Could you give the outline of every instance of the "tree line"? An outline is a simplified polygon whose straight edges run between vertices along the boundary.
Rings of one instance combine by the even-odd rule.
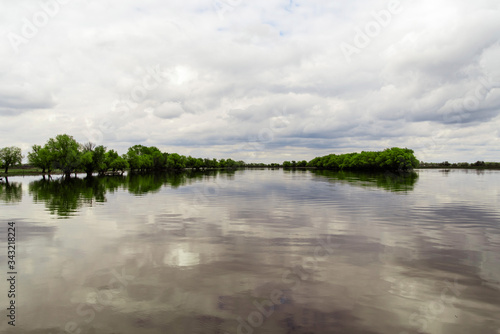
[[[415,157],[412,149],[394,147],[379,151],[364,151],[360,153],[334,154],[314,158],[308,162],[304,160],[298,161],[284,161],[281,165],[277,163],[266,164],[262,163],[252,163],[248,164],[243,161],[236,161],[232,159],[220,159],[198,158],[172,153],[162,152],[155,146],[134,145],[128,149],[127,153],[120,155],[113,149],[108,149],[104,146],[91,143],[80,144],[71,135],[62,134],[50,139],[43,145],[33,145],[27,156],[30,165],[41,169],[43,174],[50,174],[55,170],[60,170],[67,178],[73,173],[84,172],[89,176],[95,173],[103,175],[109,172],[123,174],[125,170],[144,172],[191,169],[196,170],[221,168],[226,169],[232,169],[242,167],[279,167],[290,168],[305,167],[330,170],[375,171],[400,170],[407,171],[419,166],[419,162]],[[6,175],[10,167],[22,163],[21,149],[16,147],[7,147],[0,150],[0,167],[4,167]]]
[[[415,156],[413,150],[405,148],[392,147],[394,148],[388,148],[382,151],[362,151],[361,153],[331,154],[315,158],[308,162],[304,160],[298,162],[294,161],[285,161],[282,166],[286,168],[303,167],[313,167],[318,169],[335,170],[370,171],[408,171],[419,166],[419,162]]]
[[[244,161],[236,161],[232,159],[220,159],[196,158],[175,153],[161,152],[157,147],[151,146],[135,145],[129,148],[126,154],[120,155],[113,149],[108,149],[102,145],[97,145],[90,142],[83,144],[78,143],[71,135],[62,134],[50,139],[43,145],[33,145],[27,156],[30,165],[42,169],[42,173],[50,174],[55,170],[59,170],[68,178],[72,173],[83,172],[90,176],[95,173],[102,175],[110,172],[123,174],[124,170],[138,171],[143,172],[169,170],[180,170],[188,168],[196,170],[216,168],[225,168],[229,169],[247,166]],[[4,168],[7,175],[9,167],[23,163],[21,149],[16,147],[8,147],[0,150],[0,167]]]
[[[477,161],[473,163],[464,162],[452,163],[446,161],[438,163],[430,162],[425,162],[421,161],[419,167],[420,168],[460,168],[465,169],[469,168],[474,169],[500,169],[500,162],[493,162]]]

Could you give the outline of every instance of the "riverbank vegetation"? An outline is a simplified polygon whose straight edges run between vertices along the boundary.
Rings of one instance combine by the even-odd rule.
[[[390,171],[410,171],[415,168],[483,168],[500,169],[500,163],[478,161],[474,163],[451,164],[447,162],[439,163],[431,163],[419,162],[411,149],[394,147],[379,151],[363,151],[359,153],[331,154],[315,158],[311,160],[285,161],[281,164],[277,163],[247,163],[230,159],[199,158],[173,153],[163,152],[154,146],[135,145],[129,148],[125,154],[119,155],[115,150],[89,142],[84,144],[78,143],[71,135],[63,134],[50,139],[43,145],[33,145],[31,151],[27,154],[28,164],[21,165],[23,157],[20,148],[14,147],[0,148],[0,176],[50,174],[63,174],[69,178],[72,173],[85,173],[89,176],[93,175],[122,174],[126,171],[145,172],[195,170],[250,168],[309,168],[321,170],[346,171],[367,171],[371,172]]]
[[[473,163],[464,162],[454,163],[450,163],[447,161],[438,163],[428,162],[420,162],[419,168],[440,168],[451,169],[455,168],[466,169],[500,169],[500,162],[493,162],[477,161]]]
[[[321,157],[317,157],[308,162],[305,161],[295,162],[284,161],[283,167],[313,167],[318,169],[333,170],[368,171],[409,171],[419,166],[419,162],[411,149],[394,147],[379,151],[364,151],[360,153],[335,154],[331,154]]]
[[[80,144],[73,137],[65,134],[50,138],[45,145],[33,145],[27,156],[29,165],[15,170],[16,174],[25,175],[25,171],[30,170],[33,174],[36,169],[42,174],[52,174],[58,171],[68,177],[74,173],[84,172],[89,176],[95,173],[99,175],[111,174],[123,174],[126,170],[142,172],[163,171],[177,171],[187,169],[199,170],[220,168],[225,169],[232,169],[240,167],[253,167],[242,162],[231,159],[218,159],[198,158],[172,153],[161,152],[158,148],[151,146],[135,145],[129,148],[126,154],[119,155],[115,150],[91,143]],[[15,161],[7,160],[5,174],[9,173],[7,168],[21,163],[22,158],[19,148]],[[255,167],[261,165],[254,163]]]
[[[7,174],[8,172],[9,167],[17,165],[22,163],[22,161],[23,157],[21,153],[21,149],[17,147],[5,147],[0,149],[0,168],[4,168],[4,173]]]

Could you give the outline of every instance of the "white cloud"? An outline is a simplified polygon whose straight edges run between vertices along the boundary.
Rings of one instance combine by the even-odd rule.
[[[170,102],[165,102],[154,110],[154,115],[160,118],[167,119],[174,118],[178,117],[184,113],[184,111],[180,103]]]

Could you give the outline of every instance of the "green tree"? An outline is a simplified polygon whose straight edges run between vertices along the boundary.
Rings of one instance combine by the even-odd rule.
[[[121,174],[123,174],[125,170],[129,168],[130,167],[129,164],[125,158],[119,156],[113,160],[110,164],[109,166],[113,171],[113,172],[117,171],[121,171]]]
[[[303,161],[300,161],[297,163],[297,167],[306,167],[307,165],[307,161],[305,160],[301,160]]]
[[[228,159],[227,159],[225,164],[225,168],[232,169],[236,168],[238,167],[238,163],[232,159],[230,158]]]
[[[50,152],[53,158],[54,162],[54,167],[60,169],[64,173],[67,178],[69,178],[71,173],[80,167],[81,152],[79,150],[80,145],[76,141],[73,137],[66,134],[58,135],[54,138],[49,139],[46,145]]]
[[[160,150],[155,147],[152,147],[152,151],[150,155],[152,159],[152,163],[153,167],[151,167],[155,170],[161,170],[166,168],[166,162],[167,156],[164,155]]]
[[[81,167],[82,167],[89,178],[96,170],[102,175],[107,170],[106,161],[106,149],[103,145],[98,146],[94,146],[96,145],[90,142],[82,145],[82,154],[80,160]]]
[[[111,166],[114,161],[115,160],[120,157],[118,153],[117,152],[113,150],[110,150],[105,153],[105,157],[106,171],[104,171],[104,173],[108,170],[106,169],[114,168]],[[116,169],[113,169],[113,171],[114,173]]]
[[[10,167],[22,163],[23,155],[22,157],[21,149],[18,147],[11,146],[13,147],[7,147],[0,149],[0,160],[4,169],[6,174],[8,173],[9,166]]]
[[[184,156],[180,155],[176,153],[173,153],[168,155],[167,162],[167,168],[171,169],[180,170],[186,168],[186,162],[187,158]]]
[[[376,161],[380,168],[391,170],[410,170],[414,168],[418,167],[419,163],[413,154],[413,150],[407,149],[408,148],[403,149],[394,147],[389,149],[387,149],[380,153],[376,159]]]
[[[140,158],[140,156],[136,151],[131,148],[129,148],[127,153],[126,155],[126,159],[129,165],[131,170],[138,170],[142,168],[142,162]]]
[[[483,161],[479,161],[480,160],[476,161],[477,162],[471,164],[471,166],[480,167],[481,167],[485,166],[485,162]]]
[[[368,152],[341,154],[340,155],[332,154],[321,157],[317,157],[311,160],[307,165],[309,167],[315,167],[319,169],[342,170],[377,171],[395,170],[402,171],[408,171],[419,166],[419,162],[415,157],[412,150],[405,148],[403,149],[395,147],[378,152]]]
[[[53,161],[53,157],[52,157],[49,149],[45,146],[43,147],[39,145],[32,145],[32,152],[28,152],[28,160],[30,164],[34,166],[42,169],[42,173],[45,174],[46,169],[50,175],[52,169]]]
[[[94,149],[94,153],[93,158],[95,169],[99,174],[100,175],[104,175],[105,173],[108,169],[109,168],[106,159],[107,158],[106,153],[106,147],[99,145]]]
[[[128,149],[126,156],[126,160],[127,160],[132,170],[138,170],[142,171],[149,170],[160,170],[166,167],[166,158],[157,147],[148,147],[141,145],[134,145]]]

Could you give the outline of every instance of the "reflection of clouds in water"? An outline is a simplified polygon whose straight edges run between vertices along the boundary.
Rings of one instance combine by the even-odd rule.
[[[167,265],[183,267],[186,266],[191,266],[196,265],[200,263],[200,254],[187,251],[185,251],[181,248],[177,248],[165,255],[163,263]]]
[[[37,242],[38,251],[29,255],[33,264],[50,254],[43,265],[59,269],[60,283],[42,303],[56,302],[67,307],[66,318],[84,321],[74,315],[79,302],[98,305],[99,292],[110,299],[89,326],[98,331],[111,326],[116,331],[135,333],[143,330],[198,331],[208,325],[214,331],[236,333],[237,315],[245,318],[257,309],[254,302],[267,300],[273,288],[283,292],[282,302],[274,306],[274,312],[255,332],[279,332],[360,333],[414,332],[415,328],[408,319],[414,312],[428,322],[428,330],[437,333],[486,332],[481,323],[500,325],[494,316],[499,310],[498,269],[499,239],[498,208],[487,201],[481,205],[472,205],[483,198],[477,194],[469,198],[469,205],[464,205],[465,195],[458,196],[456,204],[442,194],[474,186],[474,182],[436,187],[444,178],[421,176],[413,191],[402,195],[374,187],[359,186],[353,182],[339,185],[311,179],[309,173],[283,174],[279,171],[252,171],[237,173],[234,179],[212,178],[177,188],[148,186],[156,192],[132,197],[125,189],[109,194],[105,205],[80,211],[79,215],[52,227],[50,231],[28,228],[32,235],[25,243]],[[456,279],[460,288],[460,295],[448,294],[448,300],[455,296],[457,300],[436,314],[444,282]],[[121,268],[134,278],[125,288],[110,282],[112,268]],[[307,267],[306,260],[314,257],[315,248],[330,235],[332,250]],[[297,285],[283,280],[283,272],[295,268],[308,272]],[[26,295],[45,295],[38,287],[26,286]],[[197,201],[196,211],[190,209],[195,193],[203,194],[203,201]],[[39,241],[52,233],[50,248]],[[51,279],[46,271],[36,278],[41,281]],[[213,180],[224,184],[213,192]],[[492,187],[499,182],[485,174]],[[448,181],[456,174],[449,173]],[[47,311],[46,317],[55,317]]]

